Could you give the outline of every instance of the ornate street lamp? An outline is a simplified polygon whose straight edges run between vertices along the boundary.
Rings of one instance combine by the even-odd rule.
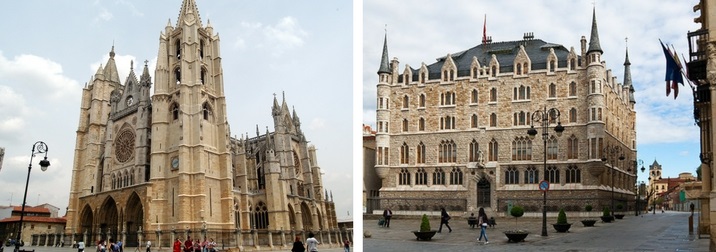
[[[611,210],[612,221],[614,218],[614,174],[616,170],[615,165],[617,156],[618,154],[618,160],[623,161],[625,158],[622,151],[620,146],[606,146],[603,151],[605,155],[600,159],[604,162],[610,161],[611,172]]]
[[[555,134],[559,137],[565,129],[561,124],[559,119],[560,115],[560,111],[555,108],[546,109],[546,105],[542,110],[538,110],[533,113],[532,116],[531,128],[527,132],[531,140],[534,139],[538,132],[535,128],[534,124],[539,122],[542,129],[542,136],[544,149],[543,164],[543,175],[545,183],[548,179],[547,172],[547,140],[549,136],[548,129],[551,122],[556,121],[556,125],[554,128]],[[542,236],[547,236],[547,219],[546,214],[547,210],[546,208],[547,190],[550,188],[540,188],[543,190],[542,227]],[[544,183],[541,181],[540,185]]]
[[[14,251],[17,252],[19,251],[21,243],[21,236],[23,221],[25,207],[28,187],[30,174],[32,167],[32,161],[35,155],[44,153],[44,159],[39,162],[42,171],[45,172],[50,165],[50,163],[47,159],[48,146],[42,141],[38,141],[33,145],[29,164],[25,190],[21,209],[21,213],[18,230],[16,242]]]

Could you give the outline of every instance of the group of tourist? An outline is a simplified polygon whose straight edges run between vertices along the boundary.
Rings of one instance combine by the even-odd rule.
[[[106,240],[102,239],[96,242],[96,251],[99,252],[123,252],[123,244],[121,240],[116,242],[112,239]],[[82,241],[81,244],[78,244],[78,251],[81,252],[84,250],[84,244]]]
[[[188,235],[187,238],[183,243],[178,237],[175,241],[173,245],[173,252],[215,252],[216,243],[212,238],[206,239],[205,237],[203,241],[198,240],[200,239],[193,240]]]

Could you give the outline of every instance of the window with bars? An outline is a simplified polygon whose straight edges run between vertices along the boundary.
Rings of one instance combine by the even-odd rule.
[[[416,173],[415,180],[415,185],[427,185],[427,181],[428,177],[426,172],[425,172],[424,168],[419,168]]]
[[[505,184],[518,184],[519,182],[519,173],[516,167],[507,167],[509,168],[505,169]]]
[[[574,165],[571,165],[567,168],[566,173],[566,183],[581,183],[581,171],[578,167]]]
[[[406,168],[403,168],[399,174],[398,173],[398,177],[399,181],[398,180],[399,185],[410,185],[410,174]]]
[[[445,185],[445,172],[441,169],[443,168],[436,168],[433,173],[433,184],[436,185]]]
[[[556,184],[560,182],[560,175],[559,170],[557,167],[553,166],[549,166],[548,168],[547,166],[547,179],[550,183],[555,184]]]
[[[450,174],[450,184],[453,185],[462,185],[463,183],[463,173],[459,168],[455,167],[456,168],[453,168]]]

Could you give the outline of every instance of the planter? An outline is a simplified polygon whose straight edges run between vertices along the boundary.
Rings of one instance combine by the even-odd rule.
[[[429,241],[435,235],[437,231],[433,230],[429,231],[425,231],[423,232],[417,231],[413,231],[414,235],[415,235],[417,240]]]
[[[622,214],[616,214],[613,216],[617,219],[624,219],[622,218],[626,215]]]
[[[516,230],[518,231],[505,231],[504,233],[507,237],[508,238],[508,242],[519,242],[524,241],[524,240],[529,234],[529,232],[521,230]]]
[[[572,224],[568,224],[570,223],[566,224],[553,224],[554,229],[558,232],[560,233],[564,233],[568,231],[570,228]]]
[[[600,217],[603,222],[610,223],[613,219],[613,217],[611,216],[602,216]]]
[[[583,220],[581,221],[584,226],[587,227],[593,227],[595,224],[597,220],[587,219],[588,220]]]

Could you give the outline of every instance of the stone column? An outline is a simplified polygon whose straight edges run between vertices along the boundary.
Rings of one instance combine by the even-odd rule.
[[[138,228],[137,235],[138,233],[138,248],[141,247],[142,247],[143,243],[143,233],[141,224]]]
[[[156,241],[156,245],[159,250],[161,247],[161,231],[158,227],[156,231],[155,231],[157,239]]]
[[[281,243],[283,248],[286,248],[288,246],[286,242],[285,233],[285,231],[281,228],[280,232],[281,236]]]
[[[49,238],[51,234],[50,235],[49,233],[44,235],[45,237],[44,246],[47,247],[49,243]]]
[[[267,231],[267,233],[269,246],[272,250],[274,248],[273,241],[273,232],[270,230]]]

